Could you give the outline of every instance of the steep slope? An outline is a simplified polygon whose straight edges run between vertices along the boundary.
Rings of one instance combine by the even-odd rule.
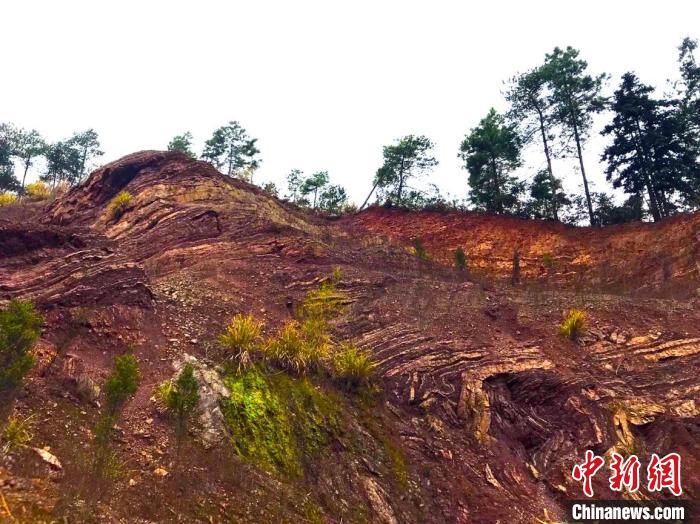
[[[462,246],[472,268],[478,272],[502,278],[510,278],[513,256],[516,249],[520,254],[521,276],[530,281],[546,281],[571,286],[577,285],[628,291],[649,290],[664,288],[695,289],[700,279],[700,214],[680,215],[656,224],[631,224],[602,228],[575,228],[554,222],[526,220],[478,213],[438,212],[407,213],[402,211],[375,207],[346,221],[363,230],[398,240],[408,245],[415,239],[420,239],[438,261],[452,266],[454,250]]]
[[[34,300],[48,320],[38,350],[39,361],[22,390],[4,403],[4,413],[32,414],[43,423],[36,428],[35,445],[48,446],[64,465],[60,472],[43,464],[38,454],[27,451],[0,461],[0,485],[12,511],[19,516],[112,521],[218,521],[525,522],[563,516],[563,501],[581,496],[580,486],[571,479],[570,471],[586,450],[635,449],[641,455],[677,451],[683,455],[685,496],[696,499],[700,491],[697,400],[700,335],[699,301],[632,297],[566,289],[566,284],[594,281],[596,265],[612,250],[625,249],[611,261],[612,282],[656,279],[658,269],[650,262],[665,254],[673,261],[673,280],[697,283],[691,264],[697,262],[697,215],[658,225],[590,231],[482,216],[411,214],[376,209],[335,222],[308,215],[180,153],[147,151],[127,156],[94,172],[84,184],[47,206],[0,212],[0,299],[17,297]],[[337,427],[317,453],[303,458],[300,473],[269,471],[233,447],[231,428],[215,426],[218,400],[207,393],[203,427],[197,427],[182,459],[174,451],[172,426],[151,400],[154,390],[188,354],[201,366],[200,380],[217,390],[221,352],[216,341],[232,314],[251,313],[264,320],[270,333],[291,317],[305,294],[340,267],[343,275],[338,285],[346,311],[332,324],[335,341],[353,341],[373,354],[383,391],[367,399],[340,392],[321,377],[312,389],[333,401]],[[115,448],[119,462],[129,465],[95,495],[85,485],[86,463],[102,398],[98,392],[114,357],[131,347],[142,369],[142,386],[123,412]],[[465,245],[471,264],[507,276],[514,243],[520,247],[525,278],[534,277],[537,258],[549,252],[557,264],[552,287],[513,287],[469,279],[437,263],[418,261],[403,245],[419,236],[438,261],[448,261],[454,246]],[[576,345],[556,334],[563,310],[583,306],[590,316],[591,330]],[[122,190],[134,196],[126,212],[116,220],[107,213],[109,201]],[[599,497],[613,498],[602,476],[594,486]]]

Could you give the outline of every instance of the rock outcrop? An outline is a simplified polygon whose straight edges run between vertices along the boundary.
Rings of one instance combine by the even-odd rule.
[[[691,498],[700,496],[697,369],[700,364],[700,303],[697,298],[653,298],[647,291],[664,287],[664,280],[696,289],[700,215],[680,216],[657,225],[641,224],[595,230],[482,215],[419,213],[374,209],[336,222],[310,215],[180,153],[147,151],[131,155],[98,169],[81,185],[48,205],[32,204],[20,219],[0,210],[0,301],[17,297],[34,301],[47,318],[41,346],[46,350],[12,408],[51,421],[37,430],[36,447],[50,446],[65,471],[51,492],[69,491],[79,476],[80,457],[75,442],[89,442],[99,409],[99,389],[115,354],[133,350],[142,369],[142,386],[119,422],[118,453],[133,466],[130,482],[116,485],[113,496],[123,502],[102,516],[106,521],[172,519],[175,512],[191,520],[202,511],[216,522],[225,517],[245,521],[312,520],[316,515],[332,522],[356,519],[389,522],[527,522],[564,516],[564,499],[581,497],[580,486],[571,479],[571,469],[588,448],[600,453],[633,448],[639,454],[678,452],[684,457],[684,492]],[[217,402],[227,394],[213,366],[222,359],[216,341],[227,320],[236,313],[253,313],[274,330],[290,317],[307,292],[340,266],[345,312],[333,325],[334,339],[351,341],[372,354],[383,391],[374,399],[371,417],[351,401],[344,416],[355,434],[337,438],[321,456],[309,461],[304,478],[283,479],[237,461],[228,440]],[[188,448],[186,466],[177,465],[171,451],[172,429],[165,418],[154,417],[153,389],[187,361],[194,362],[204,393],[195,431],[206,445]],[[589,331],[576,343],[557,334],[563,311],[576,306],[588,312]],[[464,246],[471,268],[485,270],[473,279],[448,268],[455,247]],[[509,276],[513,248],[520,249],[523,287],[502,286],[498,280]],[[126,211],[116,219],[107,211],[111,199],[123,190],[133,195]],[[421,238],[436,261],[419,261],[405,248],[412,238]],[[23,490],[2,489],[11,505],[35,507],[22,479]],[[187,500],[174,499],[178,468],[189,474]],[[618,497],[601,476],[594,487],[602,498]],[[18,478],[32,477],[32,457],[25,457],[30,467],[11,469]],[[614,286],[635,292],[636,296],[609,292]],[[549,268],[541,264],[545,254],[553,260]],[[156,479],[156,468],[170,473]],[[59,503],[51,517],[62,516]]]

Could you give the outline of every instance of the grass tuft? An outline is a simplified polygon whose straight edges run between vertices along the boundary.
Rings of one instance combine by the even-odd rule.
[[[236,314],[232,319],[226,328],[225,332],[219,336],[219,344],[230,353],[229,357],[239,362],[239,368],[245,368],[250,364],[252,355],[259,353],[264,349],[261,344],[261,335],[263,323],[257,320],[251,315]]]
[[[413,247],[413,252],[415,256],[419,259],[423,261],[427,261],[431,260],[431,257],[427,251],[421,239],[416,238],[412,241]]]
[[[268,362],[282,369],[302,375],[320,368],[329,355],[330,351],[330,340],[321,321],[311,319],[300,323],[294,320],[286,322],[279,333],[264,345],[264,356]]]
[[[364,386],[369,386],[373,377],[376,365],[371,359],[369,353],[358,349],[354,344],[344,344],[333,356],[333,374],[336,379],[349,389],[356,390]]]
[[[561,335],[570,339],[574,340],[576,339],[585,332],[587,314],[583,311],[576,309],[571,309],[566,315],[563,322],[560,327],[559,331]]]
[[[298,311],[299,317],[303,319],[316,319],[326,321],[330,320],[343,311],[343,306],[344,294],[337,290],[335,276],[335,274],[333,279],[322,283],[319,287],[308,292]]]
[[[115,221],[119,219],[124,214],[131,204],[133,200],[133,196],[129,192],[125,191],[120,191],[111,201],[108,206],[108,215]]]
[[[35,424],[33,415],[31,415],[23,419],[13,416],[9,418],[2,432],[2,449],[3,454],[8,454],[16,450],[27,446],[33,438],[33,432]]]

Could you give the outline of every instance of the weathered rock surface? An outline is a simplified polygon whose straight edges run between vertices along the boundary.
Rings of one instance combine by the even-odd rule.
[[[346,311],[333,327],[335,339],[352,341],[373,354],[384,389],[374,408],[405,458],[407,473],[390,479],[378,458],[367,452],[359,461],[345,441],[334,442],[328,455],[312,467],[303,487],[330,522],[363,517],[376,522],[531,522],[547,513],[553,520],[563,517],[563,499],[581,497],[580,487],[571,478],[571,469],[588,448],[600,453],[631,448],[640,454],[678,452],[684,457],[684,490],[689,498],[700,496],[700,438],[698,404],[700,357],[700,303],[697,298],[648,298],[641,292],[664,285],[664,264],[672,264],[672,282],[696,288],[700,215],[679,217],[660,224],[590,230],[487,216],[404,212],[376,209],[335,222],[308,215],[178,152],[148,152],[133,154],[99,169],[83,184],[44,208],[36,204],[20,219],[0,212],[0,300],[19,297],[36,301],[48,320],[43,339],[56,348],[53,362],[31,376],[16,407],[52,418],[58,410],[86,410],[62,425],[42,427],[40,438],[55,451],[69,478],[76,443],[89,437],[94,399],[115,355],[131,347],[142,366],[143,385],[124,413],[121,452],[141,468],[130,491],[116,494],[129,502],[128,513],[105,514],[105,519],[172,519],[169,479],[177,480],[174,458],[168,452],[172,428],[152,418],[152,389],[190,360],[205,391],[198,415],[199,437],[210,450],[191,449],[192,498],[210,503],[214,521],[227,515],[246,521],[304,520],[311,506],[294,505],[298,480],[278,479],[244,467],[227,468],[226,439],[217,400],[227,393],[216,371],[203,363],[217,358],[216,336],[233,313],[253,313],[273,328],[285,321],[308,290],[340,266]],[[446,267],[456,246],[463,245],[473,268],[491,269],[499,277],[509,276],[513,246],[520,247],[523,280],[540,282],[536,289],[473,282]],[[574,306],[587,309],[591,329],[577,344],[557,336],[562,312]],[[108,202],[123,189],[134,195],[129,208],[117,221],[107,215]],[[439,263],[418,262],[402,244],[421,237]],[[620,284],[634,288],[637,298],[600,292]],[[73,330],[76,308],[89,308],[89,321]],[[613,497],[603,476],[594,487],[603,499]],[[552,254],[555,269],[539,268],[543,254]],[[154,481],[155,469],[170,472]]]

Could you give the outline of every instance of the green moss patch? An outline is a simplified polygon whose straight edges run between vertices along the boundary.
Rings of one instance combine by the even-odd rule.
[[[242,373],[230,376],[224,381],[232,394],[222,407],[226,420],[232,431],[232,443],[237,454],[244,459],[268,471],[296,475],[303,473],[304,460],[319,452],[338,429],[339,411],[337,398],[317,387],[307,378],[295,379],[283,373],[269,373],[252,367]]]

